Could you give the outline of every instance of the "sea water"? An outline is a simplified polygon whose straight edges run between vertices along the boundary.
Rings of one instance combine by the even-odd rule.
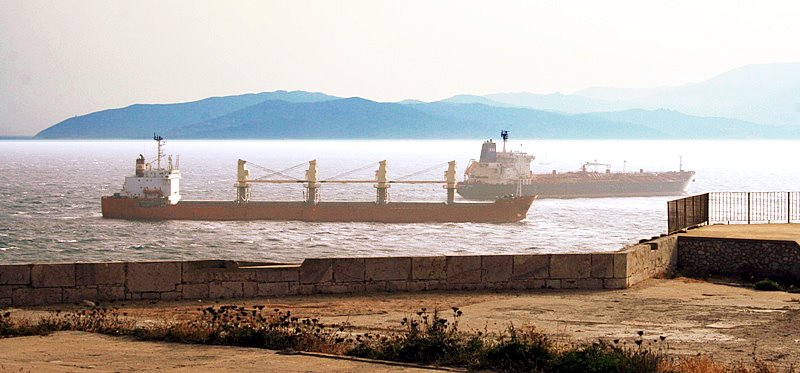
[[[525,221],[505,224],[448,223],[434,224],[328,223],[250,221],[224,222],[194,221],[133,221],[102,219],[99,198],[120,191],[125,176],[133,175],[135,160],[142,153],[149,161],[155,158],[155,141],[59,141],[9,140],[0,143],[0,263],[224,259],[281,262],[298,262],[307,257],[446,255],[611,251],[666,231],[666,202],[677,197],[574,199],[547,199],[535,201]],[[166,153],[179,155],[182,197],[188,200],[234,200],[237,158],[247,160],[254,179],[296,166],[285,174],[302,180],[307,160],[317,159],[320,178],[373,179],[378,160],[387,160],[390,178],[442,179],[447,161],[456,160],[461,173],[471,159],[478,157],[482,140],[390,140],[306,141],[294,140],[190,141],[167,141]],[[800,141],[584,141],[516,140],[507,143],[507,149],[535,154],[534,172],[574,171],[587,161],[611,164],[612,171],[651,171],[692,170],[697,173],[687,189],[689,194],[717,191],[800,191],[800,163],[796,162]],[[373,201],[376,193],[371,184],[324,184],[320,191],[321,201]],[[446,194],[441,185],[394,185],[390,188],[391,201],[444,201]],[[303,187],[299,184],[257,185],[252,188],[252,200],[302,200]]]

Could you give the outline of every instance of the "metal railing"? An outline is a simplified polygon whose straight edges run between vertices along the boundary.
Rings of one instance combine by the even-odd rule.
[[[800,192],[720,192],[711,194],[709,223],[744,223],[748,224],[757,223],[790,223],[800,221]]]
[[[676,200],[668,201],[668,232],[671,233],[702,224],[708,223],[709,219],[709,193],[687,197]]]
[[[669,233],[704,224],[722,223],[727,224],[752,224],[787,223],[800,222],[800,192],[714,192],[668,201],[668,229]]]

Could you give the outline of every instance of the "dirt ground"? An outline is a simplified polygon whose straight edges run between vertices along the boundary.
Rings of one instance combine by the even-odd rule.
[[[453,292],[400,293],[351,296],[311,296],[248,300],[244,302],[222,302],[218,304],[263,305],[290,311],[299,317],[315,317],[327,324],[348,324],[357,330],[388,332],[400,329],[400,320],[412,315],[421,308],[444,310],[444,315],[452,315],[451,307],[459,307],[463,314],[459,322],[461,330],[504,331],[512,324],[516,327],[531,326],[549,335],[559,343],[579,343],[604,339],[632,345],[641,330],[644,340],[654,348],[662,348],[675,355],[708,354],[717,361],[752,363],[754,354],[761,360],[781,366],[800,365],[800,295],[781,292],[760,292],[744,288],[685,279],[652,279],[626,290],[599,291],[551,290],[494,293]],[[263,350],[145,342],[83,333],[57,333],[53,336],[0,339],[0,370],[69,371],[88,369],[123,371],[158,370],[168,371],[209,370],[253,370],[266,367],[284,371],[380,371],[410,369],[400,367],[296,355],[282,355]],[[213,302],[131,302],[113,304],[142,322],[185,319],[197,314],[197,308],[217,303]],[[15,317],[34,317],[55,307],[11,311]]]

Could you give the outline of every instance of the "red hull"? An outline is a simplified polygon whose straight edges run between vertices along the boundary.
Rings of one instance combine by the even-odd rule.
[[[450,204],[430,202],[402,202],[380,205],[370,202],[321,202],[315,205],[309,205],[303,202],[266,202],[252,201],[244,204],[222,201],[182,201],[174,205],[152,206],[152,201],[121,197],[101,197],[102,213],[105,218],[140,220],[213,220],[222,221],[245,220],[299,221],[316,222],[374,222],[397,223],[446,222],[498,223],[515,222],[524,219],[535,197],[531,196],[512,199],[503,199],[487,203],[458,203]]]

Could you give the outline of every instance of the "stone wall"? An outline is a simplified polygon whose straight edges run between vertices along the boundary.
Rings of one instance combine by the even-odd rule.
[[[578,254],[512,255],[307,259],[301,264],[251,263],[227,261],[148,262],[7,265],[0,267],[0,307],[68,303],[84,301],[139,300],[226,299],[285,296],[289,295],[444,290],[603,289],[622,289],[640,281],[665,268],[673,252],[672,244],[657,243],[637,245],[618,252]]]
[[[680,248],[677,263],[679,272],[685,276],[704,277],[713,275],[732,276],[750,276],[775,278],[784,277],[796,279],[800,278],[800,247],[796,241],[764,240],[721,238],[713,238],[682,236],[678,238]]]

